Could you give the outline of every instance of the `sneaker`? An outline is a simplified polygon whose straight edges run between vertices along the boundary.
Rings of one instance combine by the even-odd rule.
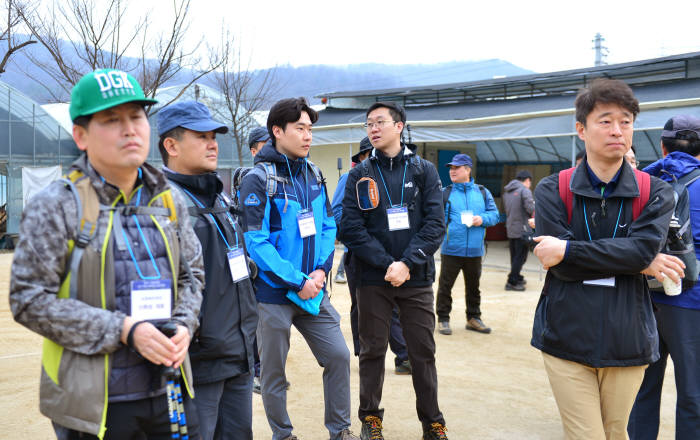
[[[336,275],[334,278],[334,282],[340,284],[346,284],[347,282],[347,281],[344,274],[338,273],[336,273]]]
[[[467,323],[465,327],[467,330],[471,330],[487,334],[491,332],[491,328],[487,327],[480,318],[470,318]]]
[[[260,378],[258,377],[254,377],[253,384],[253,392],[257,394],[261,394],[261,387]]]
[[[372,416],[366,416],[362,424],[360,440],[384,440],[382,433],[382,421],[378,417]]]
[[[395,374],[400,375],[411,375],[412,373],[412,368],[409,360],[404,360],[395,366]]]
[[[423,440],[448,440],[447,433],[446,435],[447,429],[445,426],[440,423],[431,423],[429,430],[425,431],[423,435]]]
[[[515,284],[507,283],[505,286],[505,290],[516,291],[525,291],[526,289],[524,284]]]
[[[447,335],[451,335],[452,331],[449,324],[449,321],[441,321],[439,322],[438,323],[438,330],[440,334]]]
[[[352,433],[349,429],[345,429],[339,434],[342,435],[338,438],[341,440],[360,440],[360,437],[357,436]]]

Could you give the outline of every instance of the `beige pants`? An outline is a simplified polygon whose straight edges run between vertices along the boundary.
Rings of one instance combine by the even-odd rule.
[[[554,357],[543,352],[544,363],[552,390],[560,412],[566,439],[571,440],[628,440],[627,425],[630,413],[643,379],[646,366],[593,368],[582,364]]]

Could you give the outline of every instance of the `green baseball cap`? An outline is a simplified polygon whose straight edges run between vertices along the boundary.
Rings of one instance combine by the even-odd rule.
[[[135,102],[144,105],[156,104],[158,100],[146,98],[142,89],[134,77],[127,73],[116,69],[100,69],[87,74],[81,78],[71,91],[71,100],[69,110],[70,116],[72,121],[81,116],[91,115],[100,111],[126,103]]]

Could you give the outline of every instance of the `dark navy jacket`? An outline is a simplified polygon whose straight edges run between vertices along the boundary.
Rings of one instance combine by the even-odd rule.
[[[242,231],[232,215],[221,212],[212,214],[200,214],[190,220],[202,247],[205,271],[205,285],[200,316],[200,327],[193,337],[189,350],[195,385],[210,383],[254,371],[253,347],[257,325],[257,308],[252,284],[250,278],[234,283],[231,276],[227,255],[228,249],[219,231],[224,235],[229,246],[245,248]],[[223,192],[223,185],[215,173],[196,175],[184,175],[165,170],[166,177],[180,190],[190,206],[210,208],[230,206],[229,199]]]
[[[402,285],[408,287],[421,287],[433,285],[435,277],[434,253],[438,250],[445,233],[444,213],[440,180],[433,164],[418,157],[406,146],[395,158],[389,158],[374,148],[370,157],[350,170],[346,185],[339,238],[353,254],[358,263],[357,271],[362,274],[360,282],[364,285],[391,286],[384,279],[388,266],[395,261],[402,261],[409,267],[411,278]],[[357,200],[356,182],[365,175],[377,181],[379,189],[379,206],[369,211],[360,210]],[[403,204],[407,206],[410,226],[407,230],[389,231],[386,209],[391,206],[382,177],[395,205],[399,203],[403,191]],[[381,176],[377,170],[381,167]]]
[[[242,213],[241,218],[245,239],[249,254],[258,266],[259,274],[255,282],[256,296],[259,302],[278,304],[292,304],[285,296],[289,290],[297,292],[302,290],[307,275],[319,268],[329,274],[333,262],[336,227],[332,212],[327,209],[329,205],[325,184],[319,184],[311,167],[305,159],[288,160],[270,144],[265,144],[262,149],[255,157],[255,166],[244,178],[241,185],[240,196]],[[305,238],[301,238],[296,216],[306,207],[313,210],[316,234]],[[259,162],[271,162],[276,166],[276,175],[287,183],[277,182],[275,194],[269,199],[266,184],[266,173]]]
[[[585,158],[571,177],[570,187],[574,195],[571,224],[568,223],[566,208],[560,196],[558,186],[558,174],[551,175],[540,182],[535,190],[537,235],[549,235],[568,241],[568,251],[563,261],[549,269],[536,310],[531,341],[533,346],[553,356],[598,368],[614,366],[637,366],[651,363],[659,358],[657,330],[647,283],[641,272],[649,265],[661,248],[663,239],[667,233],[674,197],[670,185],[651,176],[649,200],[636,220],[632,220],[633,200],[640,193],[632,168],[624,161],[615,187],[603,200],[599,189],[594,188],[586,171],[587,163]],[[614,285],[608,286],[583,282],[614,277]]]
[[[671,176],[665,173],[661,173],[662,169],[672,174],[678,179],[700,167],[700,162],[694,157],[682,152],[672,152],[664,158],[656,161],[643,170],[666,181],[671,181]],[[654,302],[667,304],[679,307],[700,310],[700,283],[696,283],[692,288],[684,291],[679,296],[669,296],[659,292],[652,292],[652,298]],[[696,257],[700,258],[700,179],[688,185],[690,215],[690,219],[694,242]]]

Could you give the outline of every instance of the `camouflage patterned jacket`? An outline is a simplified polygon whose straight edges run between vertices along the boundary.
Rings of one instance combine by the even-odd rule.
[[[125,313],[115,310],[114,303],[113,271],[110,267],[102,267],[106,296],[103,308],[75,299],[59,297],[68,262],[68,242],[76,238],[77,223],[80,219],[74,196],[65,185],[55,182],[32,198],[25,207],[20,226],[20,237],[13,260],[10,285],[10,306],[16,321],[46,338],[42,357],[41,412],[55,422],[66,427],[100,436],[104,435],[107,403],[107,381],[111,364],[109,355],[123,346],[120,339]],[[179,191],[171,191],[177,214],[177,222],[171,222],[166,218],[160,220],[165,236],[172,238],[173,260],[178,268],[176,297],[172,311],[172,318],[188,328],[192,336],[197,329],[204,275],[200,243],[192,230],[186,204]],[[101,211],[97,223],[97,231],[83,256],[80,272],[89,266],[94,277],[100,277],[100,255],[104,248],[109,263],[112,249],[111,221],[107,211]],[[71,166],[87,175],[102,205],[111,205],[121,196],[119,190],[101,179],[83,155]],[[156,195],[169,191],[170,187],[161,172],[145,163],[142,168],[142,184]],[[188,261],[194,278],[191,283],[180,258]],[[189,362],[185,362],[186,377],[191,384]],[[155,199],[153,206],[163,206],[160,199]]]

